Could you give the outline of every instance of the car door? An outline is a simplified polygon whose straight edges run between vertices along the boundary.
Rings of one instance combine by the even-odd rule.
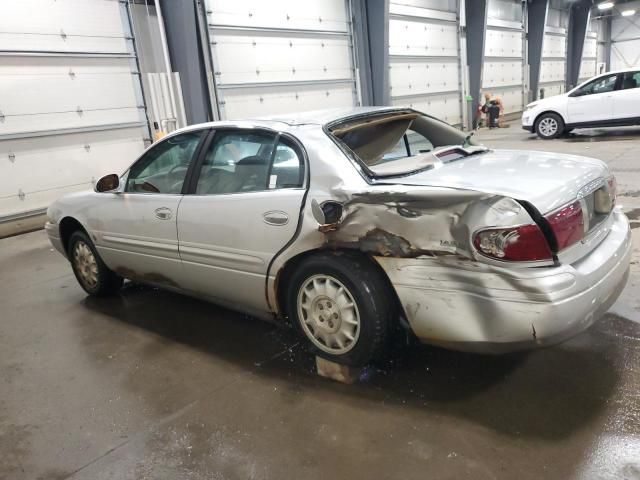
[[[199,145],[207,131],[194,131],[168,137],[160,141],[139,158],[122,177],[123,184],[116,193],[103,193],[92,215],[96,220],[96,228],[92,231],[97,248],[105,263],[113,270],[128,278],[134,278],[154,283],[177,286],[181,280],[182,267],[178,250],[176,219],[178,207],[183,196],[183,188],[188,171]]]
[[[205,146],[193,182],[191,194],[185,196],[178,209],[178,232],[180,253],[183,263],[187,288],[214,298],[223,303],[241,304],[243,309],[264,312],[268,311],[265,293],[266,277],[271,260],[295,236],[305,191],[306,162],[303,149],[293,138],[267,130],[253,129],[226,129],[216,131],[209,145]]]
[[[640,118],[640,71],[634,71],[621,74],[621,79],[619,88],[613,93],[613,100],[614,118],[617,120],[631,120]]]
[[[618,79],[617,73],[603,76],[597,78],[569,94],[567,106],[567,124],[596,123],[610,121],[613,117],[613,95]]]

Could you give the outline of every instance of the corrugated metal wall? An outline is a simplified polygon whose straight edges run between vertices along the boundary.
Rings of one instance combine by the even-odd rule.
[[[2,2],[0,8],[0,147],[0,235],[12,233],[23,228],[27,218],[41,214],[51,201],[66,193],[91,187],[93,181],[106,173],[120,172],[144,149],[144,139],[148,134],[144,107],[126,6],[116,0],[21,0],[17,2]]]
[[[248,118],[258,115],[284,113],[358,104],[352,36],[348,3],[344,0],[273,0],[261,2],[253,0],[207,0],[207,14],[216,92],[220,116],[224,119]]]

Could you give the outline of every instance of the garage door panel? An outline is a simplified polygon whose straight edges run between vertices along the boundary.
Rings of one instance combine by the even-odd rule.
[[[417,110],[436,117],[448,123],[453,125],[462,123],[461,108],[461,100],[459,95],[456,91],[455,93],[437,95],[428,97],[407,99],[396,99],[392,100],[392,105],[396,106],[413,108]]]
[[[6,51],[27,52],[38,52],[45,51],[71,53],[81,53],[86,52],[106,54],[107,53],[120,54],[124,55],[128,53],[127,41],[123,38],[106,38],[96,37],[74,36],[69,35],[64,39],[57,35],[47,35],[33,34],[27,35],[20,33],[0,33],[0,43],[2,50]]]
[[[449,23],[436,23],[425,21],[413,21],[392,18],[389,22],[389,55],[430,56],[457,56],[457,25]]]
[[[509,86],[522,84],[523,78],[523,65],[520,60],[512,61],[487,61],[486,59],[483,68],[483,87],[488,88],[503,86]]]
[[[351,82],[332,85],[302,85],[295,87],[286,85],[255,88],[232,88],[224,91],[224,103],[221,107],[225,118],[230,119],[237,119],[248,118],[258,115],[270,115],[345,106],[352,104],[354,95],[354,87]]]
[[[107,57],[95,57],[39,56],[3,56],[0,65],[0,76],[9,75],[40,76],[55,75],[78,77],[84,74],[132,74],[131,59],[127,58]]]
[[[291,81],[328,80],[350,78],[352,74],[349,43],[347,37],[329,38],[318,37],[314,38],[286,37],[267,35],[259,37],[238,33],[222,31],[216,34],[217,50],[217,80],[224,84]],[[238,58],[242,58],[244,62],[238,62]]]
[[[102,74],[98,75],[84,74],[73,77],[66,75],[30,75],[18,76],[14,75],[0,76],[0,89],[3,93],[3,99],[0,103],[0,107],[5,116],[42,114],[53,112],[68,112],[75,111],[79,108],[83,110],[111,109],[115,108],[136,107],[135,93],[132,87],[132,77],[130,72],[123,74]],[[59,93],[53,97],[50,93],[51,88]],[[42,82],[46,82],[48,89],[42,89]],[[100,91],[100,95],[96,95],[96,91]]]
[[[127,52],[127,42],[123,33],[121,7],[119,2],[111,0],[93,0],[89,3],[85,0],[21,0],[3,2],[3,12],[0,19],[0,43],[2,50],[33,51],[85,52]]]
[[[551,84],[540,84],[540,89],[544,89],[544,97],[546,98],[564,93],[564,83],[553,83]]]
[[[521,32],[487,28],[486,34],[485,57],[522,57],[523,53],[523,33]]]
[[[595,59],[583,59],[580,66],[580,79],[585,80],[595,75],[597,67],[597,63]]]
[[[566,66],[565,61],[561,60],[543,60],[541,64],[540,79],[540,83],[553,82],[564,82],[565,78],[565,72]]]
[[[459,67],[457,63],[451,61],[441,62],[417,62],[395,61],[390,63],[390,78],[391,92],[392,96],[411,95],[451,91],[458,90],[460,83],[460,76]]]
[[[119,2],[112,0],[54,0],[20,0],[3,2],[3,13],[0,17],[0,32],[29,32],[46,34],[59,35],[62,29],[66,34],[96,36],[123,37],[121,12]]]
[[[96,110],[84,110],[80,112],[75,111],[55,113],[48,113],[33,115],[18,115],[6,116],[3,122],[0,122],[0,138],[7,135],[26,134],[72,129],[88,129],[96,127],[112,126],[122,124],[141,123],[140,111],[136,106],[127,108],[115,108]]]
[[[552,57],[561,58],[566,57],[566,37],[559,35],[545,34],[543,41],[543,57]]]
[[[6,158],[11,155],[12,161],[6,163],[3,172],[15,181],[0,183],[0,211],[5,215],[29,211],[44,207],[66,192],[91,188],[92,182],[108,173],[121,173],[131,164],[144,148],[141,129],[135,128],[42,137],[0,141],[0,156]]]
[[[238,26],[245,26],[263,28],[283,28],[301,30],[320,30],[342,32],[348,32],[348,20],[343,0],[302,1],[298,0],[272,0],[268,1],[242,0],[208,0],[207,5],[210,15],[210,23],[215,25]]]
[[[640,48],[638,48],[638,43],[633,41],[628,41],[626,42],[617,42],[613,43],[611,53],[611,70],[623,69],[640,67]]]
[[[597,55],[597,42],[596,38],[587,37],[585,40],[583,50],[583,57],[591,58],[595,58]]]

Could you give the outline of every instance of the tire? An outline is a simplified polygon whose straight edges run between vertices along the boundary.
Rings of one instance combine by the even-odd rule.
[[[538,136],[543,139],[547,140],[556,138],[563,134],[564,130],[564,123],[562,119],[558,114],[552,113],[545,113],[536,120],[535,129]]]
[[[96,296],[105,296],[113,294],[119,290],[123,283],[123,278],[111,271],[104,263],[98,254],[92,242],[85,232],[79,230],[73,232],[69,240],[68,251],[68,256],[75,276],[79,284],[89,295]]]
[[[315,354],[337,363],[353,366],[363,366],[380,357],[385,348],[396,309],[395,297],[381,271],[364,258],[346,252],[318,254],[308,258],[300,264],[289,280],[286,301],[286,311],[292,322]]]

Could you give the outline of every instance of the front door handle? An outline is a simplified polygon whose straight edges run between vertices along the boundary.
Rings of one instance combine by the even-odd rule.
[[[264,222],[270,225],[282,226],[287,224],[289,220],[289,216],[285,212],[279,211],[268,211],[263,214]]]
[[[172,210],[166,207],[160,207],[155,210],[155,217],[161,220],[170,220],[173,215]]]

